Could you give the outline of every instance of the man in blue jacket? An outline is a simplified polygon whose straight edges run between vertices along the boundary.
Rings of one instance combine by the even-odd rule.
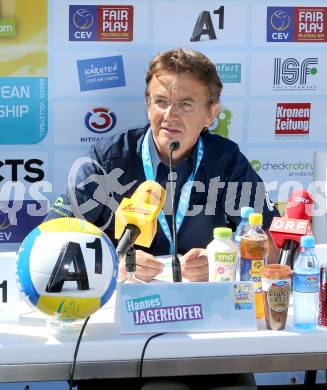
[[[179,142],[180,148],[174,152],[175,192],[178,250],[182,254],[181,265],[183,281],[208,281],[208,263],[205,248],[212,239],[213,228],[219,226],[236,227],[240,220],[240,207],[251,206],[264,217],[264,230],[269,227],[273,217],[278,214],[266,194],[262,181],[234,142],[214,134],[210,134],[207,130],[219,113],[219,102],[222,86],[214,64],[201,53],[187,49],[175,49],[160,53],[152,59],[146,78],[146,103],[150,125],[109,137],[93,146],[89,156],[81,159],[72,166],[67,191],[56,201],[47,218],[71,216],[85,219],[102,228],[114,243],[114,213],[123,197],[130,197],[140,183],[146,180],[154,180],[169,190],[167,185],[169,172],[169,145],[173,140]],[[172,246],[170,198],[168,194],[164,211],[165,217],[159,221],[158,231],[150,249],[138,248],[136,252],[136,276],[149,282],[163,271],[163,264],[157,256],[172,253]],[[209,386],[210,376],[205,378],[184,380],[183,388],[201,389]],[[119,266],[119,279],[125,278],[125,266],[123,260]],[[84,389],[86,385],[81,382],[79,388]],[[271,244],[273,255],[276,248]],[[179,388],[170,383],[170,388]],[[219,378],[213,381],[218,384]]]
[[[213,228],[219,226],[230,226],[234,228],[240,220],[240,206],[253,206],[257,212],[263,212],[265,229],[269,228],[272,218],[278,214],[266,195],[262,181],[234,142],[214,134],[210,134],[207,129],[219,113],[219,101],[222,85],[213,63],[201,53],[185,49],[177,49],[158,54],[151,62],[146,79],[146,101],[150,125],[144,128],[134,129],[118,135],[110,136],[92,147],[89,157],[80,160],[79,164],[74,164],[67,190],[55,203],[47,218],[70,216],[84,218],[105,230],[109,237],[114,243],[114,212],[123,198],[131,195],[140,183],[148,179],[155,180],[169,191],[167,184],[169,172],[168,160],[170,141],[177,140],[181,146],[174,154],[176,181],[175,200],[177,211],[178,248],[182,256],[182,270],[183,278],[192,281],[204,281],[208,279],[208,263],[204,249],[211,240]],[[147,281],[158,275],[163,269],[162,262],[155,256],[168,254],[172,248],[170,195],[166,197],[165,221],[160,221],[157,234],[149,250],[137,249],[137,276]],[[120,278],[124,277],[124,262],[120,263]],[[188,206],[185,214],[181,211],[186,201]],[[192,186],[183,186],[188,182],[192,182]]]

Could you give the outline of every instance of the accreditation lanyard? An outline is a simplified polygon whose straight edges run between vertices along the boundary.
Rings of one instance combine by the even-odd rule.
[[[182,223],[188,207],[189,202],[194,179],[195,176],[198,169],[203,156],[204,150],[203,140],[200,136],[198,140],[197,157],[195,167],[182,189],[178,206],[176,214],[176,229],[178,233],[180,227]],[[145,135],[142,145],[142,158],[143,166],[145,174],[147,180],[151,180],[155,181],[152,162],[149,146],[149,139],[151,132],[151,126]],[[163,211],[161,211],[158,217],[158,219],[162,229],[168,240],[170,245],[169,254],[172,255],[173,253],[173,241],[172,237],[165,215]]]

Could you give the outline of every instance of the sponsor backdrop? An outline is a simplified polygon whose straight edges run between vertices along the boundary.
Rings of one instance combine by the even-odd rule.
[[[313,151],[327,148],[327,118],[326,113],[327,93],[327,7],[325,1],[287,1],[287,7],[281,1],[249,0],[208,1],[188,0],[127,0],[123,1],[49,0],[0,0],[0,241],[2,250],[17,246],[24,236],[41,221],[47,210],[64,188],[70,165],[77,158],[85,155],[92,143],[108,135],[148,123],[144,102],[144,80],[148,64],[154,53],[174,47],[186,47],[202,51],[215,63],[224,85],[220,113],[209,130],[236,141],[255,169],[266,182],[272,200],[284,203],[291,189],[301,187],[308,188],[313,179]]]

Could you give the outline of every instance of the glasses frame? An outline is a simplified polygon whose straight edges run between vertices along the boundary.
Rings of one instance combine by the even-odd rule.
[[[182,115],[191,115],[196,113],[202,108],[207,105],[212,103],[211,101],[207,101],[207,102],[201,105],[197,102],[189,102],[194,105],[194,109],[190,111],[186,111],[182,108],[179,105],[185,103],[185,101],[173,101],[169,99],[163,97],[157,96],[147,96],[147,101],[149,106],[153,108],[156,112],[161,113],[165,113],[170,107],[175,106],[177,112]],[[165,108],[161,108],[156,105],[153,101],[156,97],[157,98],[167,102],[167,107]]]

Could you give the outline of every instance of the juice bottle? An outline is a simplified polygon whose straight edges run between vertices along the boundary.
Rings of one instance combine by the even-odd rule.
[[[240,243],[240,281],[253,281],[255,294],[256,318],[259,319],[264,316],[264,303],[262,289],[262,279],[261,279],[263,267],[267,262],[267,258],[269,249],[268,242],[268,238],[262,227],[262,221],[263,219],[262,214],[254,213],[249,216],[249,229],[242,235]]]

